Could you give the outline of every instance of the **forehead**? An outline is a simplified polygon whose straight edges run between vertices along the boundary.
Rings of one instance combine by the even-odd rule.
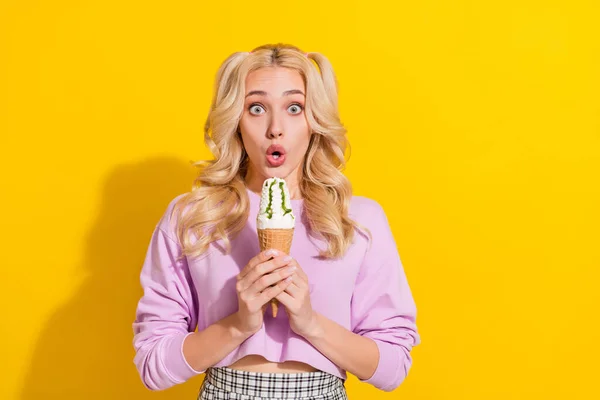
[[[296,89],[303,90],[305,85],[302,77],[298,71],[293,69],[281,67],[263,67],[249,73],[246,78],[246,92],[249,92],[253,90],[262,90],[279,97],[283,91],[287,90]]]

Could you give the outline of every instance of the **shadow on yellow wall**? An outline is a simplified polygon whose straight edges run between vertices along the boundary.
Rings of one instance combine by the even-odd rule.
[[[152,232],[168,204],[177,195],[190,190],[194,172],[190,165],[173,158],[155,158],[135,164],[118,166],[106,179],[97,220],[90,228],[80,270],[87,274],[75,296],[40,327],[40,338],[35,347],[22,392],[23,400],[38,400],[42,398],[121,399],[142,398],[195,398],[202,380],[198,377],[166,391],[152,393],[144,387],[133,364],[132,325],[138,300],[142,294],[139,275]]]

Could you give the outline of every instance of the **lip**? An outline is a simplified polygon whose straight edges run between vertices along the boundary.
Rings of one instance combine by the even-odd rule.
[[[286,156],[286,152],[283,146],[277,144],[273,144],[267,148],[266,155],[267,163],[272,167],[278,167],[282,165],[285,161]],[[280,155],[276,160],[273,155],[277,151]]]

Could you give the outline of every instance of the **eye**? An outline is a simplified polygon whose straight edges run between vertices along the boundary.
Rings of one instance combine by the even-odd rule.
[[[288,107],[288,110],[292,110],[292,114],[299,114],[301,113],[303,109],[302,105],[295,103],[297,104],[293,104]]]
[[[259,110],[263,110],[264,112],[264,108],[260,105],[255,103],[256,104],[251,104],[248,109],[249,110],[251,114],[256,115],[261,114]]]

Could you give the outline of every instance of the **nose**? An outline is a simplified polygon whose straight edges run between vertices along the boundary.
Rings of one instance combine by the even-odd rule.
[[[268,132],[268,137],[271,139],[280,138],[283,134],[282,123],[281,118],[280,116],[273,116]]]

